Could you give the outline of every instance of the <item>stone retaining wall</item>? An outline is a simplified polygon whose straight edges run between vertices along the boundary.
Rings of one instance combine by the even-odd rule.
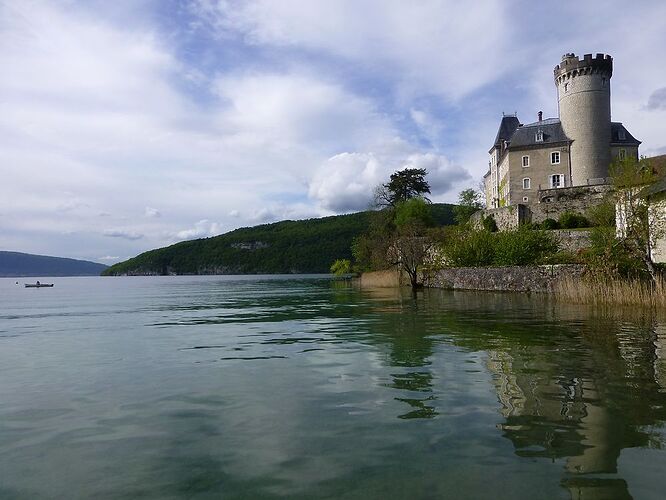
[[[552,292],[554,286],[558,280],[566,277],[579,278],[584,270],[584,266],[578,265],[546,265],[544,266],[518,266],[475,268],[449,268],[441,270],[427,280],[426,286],[438,288],[469,290],[507,291],[530,292]]]
[[[591,230],[587,229],[569,230],[558,230],[548,231],[554,233],[557,240],[560,251],[566,251],[576,253],[582,249],[589,248],[591,245]]]

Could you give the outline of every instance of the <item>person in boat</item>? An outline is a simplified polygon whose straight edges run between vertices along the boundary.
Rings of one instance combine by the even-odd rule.
[[[36,281],[36,284],[39,285],[40,285],[40,281]]]

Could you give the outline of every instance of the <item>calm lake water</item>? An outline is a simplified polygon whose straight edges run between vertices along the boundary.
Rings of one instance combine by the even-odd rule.
[[[147,278],[52,278],[53,289],[25,289],[13,279],[0,279],[0,499],[145,498],[341,498],[345,499],[434,498],[664,498],[666,487],[666,323],[642,314],[603,314],[586,307],[558,304],[539,296],[427,290],[413,297],[409,291],[360,290],[317,277],[155,277]]]

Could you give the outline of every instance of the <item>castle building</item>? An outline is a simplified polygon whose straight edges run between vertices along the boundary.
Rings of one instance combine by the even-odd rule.
[[[491,209],[520,204],[527,205],[539,203],[546,192],[552,201],[552,189],[608,184],[609,166],[616,159],[621,160],[631,156],[637,158],[640,142],[631,135],[621,122],[611,122],[610,84],[613,68],[612,56],[602,54],[586,54],[582,59],[569,52],[554,69],[554,77],[558,98],[558,118],[543,119],[541,111],[536,122],[522,125],[516,115],[503,115],[493,146],[489,149],[489,170],[484,177],[486,208]]]

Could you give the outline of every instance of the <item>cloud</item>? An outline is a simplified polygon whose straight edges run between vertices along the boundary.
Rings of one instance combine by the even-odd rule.
[[[210,221],[206,219],[203,219],[194,224],[194,227],[176,232],[177,233],[171,235],[173,239],[180,240],[185,240],[208,237],[217,235],[221,233],[221,227],[219,223]]]
[[[200,19],[222,36],[240,34],[246,43],[259,46],[273,46],[309,51],[347,60],[373,73],[399,80],[406,92],[435,92],[453,98],[458,98],[497,78],[502,72],[510,70],[515,61],[504,56],[511,51],[509,35],[514,25],[502,0],[479,0],[462,8],[457,0],[445,0],[407,3],[399,0],[368,0],[361,2],[354,0],[327,1],[271,0],[221,1],[201,0],[192,4]]]
[[[391,126],[380,114],[373,103],[348,91],[343,85],[300,70],[293,70],[289,73],[251,72],[220,76],[214,80],[213,87],[218,97],[227,104],[220,117],[221,128],[236,137],[255,142],[259,147],[302,148],[313,148],[334,151],[342,147],[349,148],[362,147],[393,131]]]
[[[116,238],[120,238],[133,241],[133,240],[137,240],[142,238],[145,236],[142,234],[131,230],[121,229],[107,229],[103,231],[103,235],[109,237]]]
[[[118,256],[103,256],[98,258],[99,261],[111,261],[115,262],[120,260],[120,257]]]
[[[320,166],[314,176],[309,189],[309,196],[319,202],[324,208],[336,212],[344,212],[367,209],[371,205],[375,188],[389,179],[391,173],[406,168],[425,168],[428,172],[427,178],[433,195],[443,195],[450,191],[454,185],[471,177],[468,171],[461,167],[454,165],[444,156],[433,153],[410,153],[397,149],[393,155],[370,153],[343,153],[330,158]]]
[[[666,110],[666,87],[655,90],[649,97],[647,104],[647,110]]]
[[[376,156],[372,153],[341,153],[327,160],[316,172],[310,184],[309,196],[319,202],[326,209],[338,212],[367,209],[371,202],[374,189],[384,179],[383,170]]]
[[[445,194],[452,190],[454,186],[464,181],[470,180],[472,177],[468,171],[461,166],[452,164],[447,158],[441,155],[433,153],[417,153],[408,157],[404,168],[423,168],[427,170],[428,174],[426,178],[430,185],[432,195],[436,196]]]
[[[144,216],[150,218],[157,218],[161,217],[161,215],[160,211],[154,208],[150,207],[145,207]]]

